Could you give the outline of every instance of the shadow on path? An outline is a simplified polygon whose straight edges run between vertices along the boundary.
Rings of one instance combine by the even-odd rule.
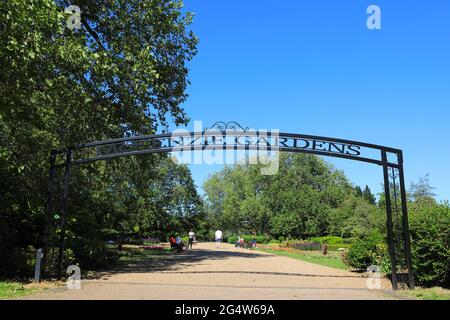
[[[198,264],[204,260],[223,260],[235,257],[252,259],[255,258],[267,258],[273,255],[261,254],[254,251],[250,252],[240,252],[220,250],[215,251],[204,249],[195,249],[193,250],[182,254],[178,253],[172,253],[159,256],[156,255],[142,261],[136,262],[126,263],[115,266],[110,270],[101,270],[99,271],[84,277],[86,279],[98,279],[108,277],[114,275],[128,273],[150,273],[154,272],[173,273],[177,272],[182,273],[180,270],[185,268],[193,264]],[[226,273],[233,273],[231,272],[223,271]]]

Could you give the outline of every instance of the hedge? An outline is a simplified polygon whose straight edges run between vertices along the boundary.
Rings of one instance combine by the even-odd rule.
[[[415,279],[417,284],[428,287],[439,286],[450,288],[450,207],[448,203],[440,203],[442,204],[422,205],[414,205],[410,207],[410,221],[411,243],[413,265],[415,272]]]
[[[254,240],[252,239],[256,239],[257,243],[263,244],[267,244],[269,241],[269,239],[262,235],[253,236],[251,235],[244,235],[242,236],[244,240],[244,241],[248,242]],[[230,236],[228,236],[227,242],[231,244],[235,244],[238,239],[238,236],[232,235]]]
[[[373,265],[377,265],[380,261],[385,255],[385,247],[383,244],[384,240],[382,235],[378,232],[374,232],[364,236],[360,239],[356,240],[354,244],[350,247],[348,252],[344,256],[344,262],[351,267],[358,270],[366,270],[369,266]]]

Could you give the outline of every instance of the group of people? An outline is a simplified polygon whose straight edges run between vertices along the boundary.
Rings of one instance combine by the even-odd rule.
[[[169,238],[170,245],[172,250],[175,250],[182,253],[185,249],[185,245],[182,240],[179,236],[176,237],[172,234]],[[236,247],[246,248],[251,249],[255,249],[257,241],[254,237],[251,241],[246,242],[243,237],[239,236],[235,244]],[[195,233],[192,228],[188,234],[188,240],[187,251],[192,250],[193,244],[196,244],[196,237]],[[222,241],[223,235],[222,230],[217,230],[215,233],[216,248],[220,248],[220,245]]]
[[[235,244],[235,247],[237,247],[251,249],[256,249],[256,246],[257,242],[255,238],[254,238],[250,241],[245,241],[243,237],[239,236]]]
[[[172,250],[175,250],[179,252],[183,252],[185,249],[185,245],[181,238],[179,236],[175,237],[176,236],[172,234],[169,238],[169,242]],[[196,238],[195,233],[192,228],[188,234],[188,241],[187,250],[192,250],[192,246],[197,243],[196,242]]]

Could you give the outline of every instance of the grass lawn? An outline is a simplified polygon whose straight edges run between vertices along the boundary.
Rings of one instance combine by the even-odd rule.
[[[301,252],[295,253],[291,252],[281,251],[271,249],[259,248],[258,250],[265,252],[283,256],[285,256],[316,264],[335,268],[344,270],[348,270],[348,266],[343,262],[338,254],[328,253],[330,255],[324,256],[320,253],[310,252],[312,253],[306,252]]]
[[[5,299],[13,299],[28,295],[39,291],[42,290],[42,289],[16,282],[0,282],[0,300]]]
[[[450,290],[445,289],[436,287],[434,288],[416,288],[416,290],[414,290],[398,291],[398,294],[419,299],[422,300],[450,300]]]

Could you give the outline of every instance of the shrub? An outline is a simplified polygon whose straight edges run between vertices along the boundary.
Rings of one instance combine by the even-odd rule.
[[[47,256],[47,262],[45,266],[43,271],[47,277],[55,277],[57,276],[58,266],[58,260],[59,248],[57,247],[50,247]],[[76,261],[73,250],[69,249],[66,249],[64,253],[64,260],[63,265],[66,267],[73,264],[76,264]]]
[[[436,286],[450,287],[450,250],[449,246],[450,238],[450,207],[448,203],[440,204],[416,204],[410,208],[410,224],[412,257],[415,273],[416,282],[421,285],[429,287]]]
[[[215,231],[209,231],[206,236],[205,236],[208,241],[214,241],[215,239],[214,240],[215,236]]]
[[[244,235],[243,237],[246,242],[252,241],[254,239],[260,244],[264,244],[268,243],[268,239],[264,236],[259,235],[255,236],[249,235]]]
[[[278,244],[281,242],[279,240],[273,239],[269,241],[269,244]]]
[[[258,236],[246,235],[241,236],[243,237],[244,241],[249,242],[253,240],[254,239],[256,239],[257,243],[262,244],[267,244],[269,241],[269,239],[264,236],[260,235]],[[227,242],[231,244],[235,244],[238,239],[238,236],[232,235],[227,237]]]
[[[350,248],[351,243],[355,242],[354,241],[353,239],[347,238],[343,238],[335,236],[326,236],[324,237],[314,237],[309,239],[310,242],[325,244],[325,242],[328,246],[328,250],[331,251],[336,251],[341,248]]]
[[[30,277],[33,275],[34,271],[35,258],[36,254],[36,250],[32,246],[28,246],[24,248],[12,248],[3,252],[0,256],[2,260],[0,264],[0,276],[5,277],[16,277],[14,278]]]
[[[344,242],[343,238],[335,236],[327,236],[325,237],[314,237],[309,239],[310,242],[319,243],[321,244],[326,243],[329,245],[335,245],[344,244]]]
[[[83,239],[79,239],[77,242],[73,243],[71,248],[75,253],[75,257],[74,262],[79,265],[82,271],[87,270],[95,270],[95,269],[107,267],[117,262],[119,258],[119,254],[115,250],[111,250],[106,247],[102,242]],[[66,250],[66,256],[68,251]],[[67,265],[69,264],[65,263]]]
[[[238,236],[237,236],[231,235],[233,236],[228,236],[227,242],[231,244],[235,244],[238,239]]]
[[[28,246],[23,248],[12,248],[6,251],[3,251],[0,257],[1,262],[0,265],[0,277],[16,279],[26,278],[30,278],[34,276],[36,261],[36,249],[32,246]],[[50,248],[47,257],[47,262],[40,271],[47,276],[52,277],[56,276],[56,273],[58,269],[58,256],[59,248]],[[74,264],[74,255],[72,250],[66,249],[64,257],[64,265]]]
[[[384,255],[382,243],[383,243],[383,238],[377,231],[372,233],[364,236],[360,239],[355,242],[350,248],[348,252],[344,256],[344,262],[351,267],[360,270],[366,270],[369,266],[378,264],[380,257]]]
[[[353,238],[343,238],[343,244],[347,244],[349,245],[353,243],[354,243],[355,239]]]
[[[281,236],[277,239],[281,242],[287,241],[285,240],[287,239],[283,236]]]
[[[378,259],[376,264],[380,267],[380,270],[382,273],[389,274],[391,273],[391,263],[390,256],[388,251],[388,247],[386,243],[382,243],[378,244],[377,249]]]

